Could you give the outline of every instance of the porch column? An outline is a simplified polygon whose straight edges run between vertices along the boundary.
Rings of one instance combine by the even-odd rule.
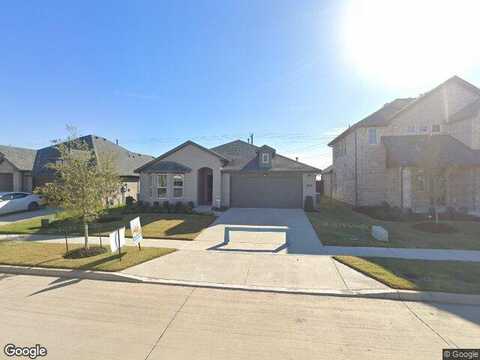
[[[413,194],[412,187],[412,173],[411,168],[406,167],[402,169],[401,173],[402,178],[401,180],[403,185],[402,186],[403,190],[402,203],[402,207],[403,209],[407,209],[409,208],[413,210],[413,206],[412,195]]]

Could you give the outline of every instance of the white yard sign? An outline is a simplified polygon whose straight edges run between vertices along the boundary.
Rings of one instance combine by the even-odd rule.
[[[125,246],[125,227],[123,227],[111,233],[110,233],[109,237],[111,250],[112,253],[116,252],[123,246]]]
[[[140,219],[138,216],[130,221],[130,227],[132,235],[133,242],[138,245],[143,239],[142,230],[141,226]]]

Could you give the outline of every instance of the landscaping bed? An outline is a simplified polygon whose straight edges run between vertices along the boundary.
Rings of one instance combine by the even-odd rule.
[[[0,244],[0,264],[6,265],[57,268],[89,270],[106,271],[119,271],[127,268],[153,259],[158,257],[172,253],[176,249],[164,248],[142,248],[126,246],[122,248],[122,255],[120,260],[118,253],[112,254],[108,249],[104,252],[97,255],[81,258],[65,258],[65,245],[61,244],[49,244],[27,241],[2,241]],[[69,250],[80,249],[81,245],[69,245]]]
[[[404,248],[460,249],[465,250],[480,250],[480,221],[449,221],[443,220],[436,226],[433,221],[388,221],[375,219],[365,214],[354,211],[352,207],[337,201],[323,198],[318,212],[310,212],[306,213],[320,240],[324,245],[341,246],[358,246]],[[389,233],[389,242],[376,241],[371,235],[371,228],[374,224],[384,227]],[[424,230],[435,228],[437,232],[428,232]],[[430,225],[417,225],[425,223]],[[458,230],[456,232],[450,229]]]
[[[215,219],[214,215],[192,214],[156,213],[125,213],[120,209],[113,209],[100,218],[96,221],[89,224],[89,231],[90,235],[106,235],[110,232],[120,227],[127,226],[126,236],[131,237],[130,229],[128,229],[129,221],[138,216],[142,224],[143,234],[145,238],[192,240],[206,227],[210,225]],[[41,234],[64,235],[65,231],[69,236],[83,234],[83,226],[79,221],[68,216],[68,214],[60,213],[57,217],[46,226],[42,226],[40,217],[29,220],[2,226],[0,226],[0,234]]]
[[[408,290],[446,292],[472,294],[480,294],[480,263],[476,262],[412,260],[368,257],[340,256],[336,256],[334,259],[395,289]]]

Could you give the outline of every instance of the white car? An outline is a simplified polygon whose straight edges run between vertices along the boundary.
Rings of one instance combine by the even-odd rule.
[[[45,198],[39,195],[32,194],[23,192],[0,192],[0,214],[4,214],[21,211],[25,211],[27,210],[31,211],[39,209],[42,206],[46,204]]]

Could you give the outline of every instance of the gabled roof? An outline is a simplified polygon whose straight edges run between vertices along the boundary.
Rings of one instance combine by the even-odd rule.
[[[399,136],[385,136],[381,138],[387,150],[387,164],[389,167],[406,166],[422,166],[426,164],[430,164],[434,167],[457,166],[480,166],[480,151],[471,149],[463,143],[449,135],[401,135]]]
[[[99,162],[108,157],[112,157],[117,171],[120,176],[139,176],[133,172],[138,167],[152,160],[152,156],[132,152],[110,141],[105,138],[94,135],[87,135],[77,139],[86,144],[89,150],[94,152],[96,158]],[[47,164],[56,160],[60,155],[56,145],[52,145],[38,150],[36,160],[34,166],[34,174],[37,176],[52,176],[52,170],[47,167]]]
[[[480,110],[480,96],[479,98],[462,108],[458,111],[452,115],[451,115],[449,119],[449,123],[452,123],[457,122],[475,117],[479,114]]]
[[[182,164],[172,161],[159,161],[154,163],[143,171],[146,173],[174,173],[181,174],[188,173],[192,171],[191,168],[188,167]]]
[[[467,81],[455,75],[445,81],[426,93],[416,98],[397,99],[387,104],[379,110],[354,125],[345,131],[327,145],[331,146],[339,140],[354,130],[360,127],[364,127],[387,126],[399,116],[399,115],[426,99],[438,90],[447,85],[454,82],[472,91],[480,96],[480,89]],[[466,112],[474,110],[469,108]],[[457,117],[466,116],[461,114]]]
[[[287,172],[291,171],[302,172],[310,172],[321,173],[320,169],[313,167],[277,154],[271,159],[271,167],[267,169],[259,167],[259,164],[257,158],[257,153],[260,148],[252,144],[250,144],[241,140],[235,140],[235,141],[212,148],[212,150],[223,155],[223,156],[229,160],[227,165],[223,169],[223,171],[276,171],[280,172],[283,171]]]
[[[415,100],[414,98],[398,98],[391,102],[386,104],[380,109],[376,111],[347,129],[328,144],[330,146],[331,146],[338,141],[350,133],[354,130],[358,128],[365,127],[374,127],[387,126],[390,122],[393,117],[400,111]]]
[[[329,166],[322,171],[322,174],[326,174],[331,173],[333,172],[334,168],[333,164]]]
[[[0,145],[0,158],[4,157],[6,159],[16,168],[20,171],[32,171],[35,159],[36,154],[36,150],[29,149],[9,146]]]
[[[172,154],[190,145],[199,148],[199,149],[219,158],[221,160],[226,162],[228,159],[213,150],[204,147],[190,140],[189,140],[170,150],[156,158],[141,166],[135,169],[135,173],[139,173],[146,170],[151,166]]]

